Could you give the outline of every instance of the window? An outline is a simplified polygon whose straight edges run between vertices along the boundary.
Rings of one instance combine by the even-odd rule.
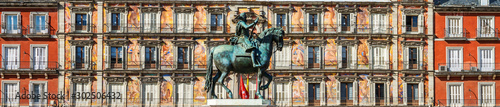
[[[120,30],[120,13],[112,13],[111,16],[111,20],[112,18],[111,23],[111,27],[112,25],[111,30]],[[147,20],[146,18],[145,20]]]
[[[375,84],[375,93],[376,105],[384,105],[385,95],[385,91],[384,91],[385,89],[384,84]]]
[[[48,15],[46,14],[32,14],[32,21],[30,26],[32,31],[31,32],[35,34],[43,34],[48,33]]]
[[[284,29],[285,31],[287,24],[287,18],[286,14],[277,14],[276,17],[276,27],[280,27]]]
[[[191,83],[178,83],[177,86],[176,91],[173,92],[177,92],[177,96],[175,101],[177,101],[177,105],[182,107],[187,106],[192,106],[193,102],[192,100],[193,94],[193,85],[192,87]],[[249,95],[256,95],[251,93],[250,93]]]
[[[373,68],[376,69],[387,69],[387,58],[385,57],[389,56],[385,53],[387,53],[386,48],[385,46],[374,46],[373,49]]]
[[[90,87],[88,83],[73,83],[73,94],[80,95],[90,92]],[[80,106],[89,106],[90,104],[90,99],[88,99],[84,97],[72,97],[73,101],[73,104]]]
[[[407,93],[406,91],[407,97],[407,104],[410,105],[418,105],[419,103],[419,96],[420,98],[418,91],[419,93],[419,89],[418,84],[407,84]]]
[[[30,94],[33,95],[38,95],[42,96],[45,95],[46,89],[47,89],[46,84],[46,82],[32,81],[31,80],[30,89]],[[47,100],[42,97],[35,97],[30,99],[30,107],[41,107],[46,106],[47,102],[45,101]]]
[[[496,96],[495,89],[495,83],[493,82],[479,82],[478,85],[478,94],[479,92],[478,99],[478,106],[494,106],[495,104],[495,94]]]
[[[283,69],[290,68],[291,66],[291,47],[289,46],[283,46],[282,51],[276,51],[275,47],[274,50],[275,48],[274,60],[273,58],[274,62],[275,66],[274,65],[275,69]]]
[[[76,14],[76,21],[75,30],[80,31],[87,31],[87,14]]]
[[[110,52],[111,56],[111,60],[110,58],[111,62],[112,68],[122,68],[123,66],[123,52],[122,47],[111,47],[110,51],[111,53]]]
[[[289,106],[291,105],[289,101],[292,97],[290,97],[291,94],[288,83],[275,83],[276,89],[276,102],[277,104],[275,105],[282,106]]]
[[[353,98],[354,100],[353,91],[353,83],[341,83],[340,90],[341,94],[340,92],[341,98],[341,104],[344,105],[353,105]]]
[[[447,64],[450,71],[461,71],[462,69],[462,63],[463,65],[462,61],[463,61],[462,49],[453,48],[449,48],[451,49],[448,49],[447,58],[448,58],[447,60]]]
[[[20,22],[21,24],[20,16],[19,12],[6,12],[2,13],[2,18],[5,18],[3,19],[2,20],[2,24],[5,24],[1,26],[4,28],[3,29],[3,33],[12,34],[17,34],[21,33],[21,27]]]
[[[45,47],[32,47],[32,52],[31,57],[32,55],[31,61],[32,59],[32,66],[34,70],[42,70],[47,68],[47,48]]]
[[[351,25],[350,18],[351,20],[350,14],[341,14],[341,31],[350,31],[351,27]]]
[[[157,58],[157,51],[155,47],[145,47],[145,57],[144,55],[145,59],[145,68],[148,69],[152,69],[156,68]]]
[[[143,83],[143,92],[142,90],[143,98],[142,96],[143,105],[148,107],[151,106],[157,106],[157,102],[159,99],[159,95],[156,85],[156,83]]]
[[[408,60],[408,69],[418,69],[419,65],[417,64],[419,64],[418,59],[418,52],[417,48],[408,48],[408,55],[409,53]]]
[[[18,106],[19,102],[19,98],[15,96],[20,92],[19,82],[17,81],[4,81],[6,80],[2,81],[2,96],[3,106],[10,107],[14,107]]]
[[[494,48],[479,47],[478,50],[479,68],[480,71],[492,71],[494,70],[495,62],[495,57]]]
[[[193,14],[191,13],[177,13],[177,32],[180,33],[189,33],[193,31]]]
[[[406,16],[406,23],[405,21],[406,25],[406,31],[409,32],[418,32],[419,27],[418,24],[418,16]]]
[[[308,60],[309,68],[319,68],[320,64],[320,48],[317,46],[309,46],[308,49]]]
[[[223,29],[223,20],[224,22],[222,14],[211,14],[211,20],[210,27],[211,31],[222,31]]]
[[[189,59],[188,57],[189,51],[187,47],[179,47],[178,50],[177,59],[178,57],[178,65],[177,65],[179,69],[187,69],[188,67],[188,63]]]
[[[388,20],[386,16],[386,14],[376,13],[374,14],[372,14],[372,27],[373,33],[386,33],[388,31],[387,24]]]
[[[144,32],[156,32],[157,30],[157,13],[153,12],[147,12],[143,13],[144,20],[143,21],[143,26],[144,26],[143,28]]]
[[[463,90],[463,83],[458,83],[448,82],[447,85],[447,97],[448,101],[447,102],[448,106],[463,106],[464,102]]]
[[[461,16],[457,17],[459,16],[447,16],[446,23],[447,23],[446,26],[446,31],[444,32],[448,33],[444,36],[449,37],[463,37],[463,31],[462,22],[462,18]]]
[[[76,49],[76,55],[75,62],[76,68],[84,68],[85,66],[86,61],[85,58],[86,54],[84,53],[86,52],[85,47],[81,46],[77,46]]]
[[[107,89],[108,91],[108,93],[106,94],[115,95],[115,98],[110,98],[108,99],[109,103],[108,105],[110,105],[114,107],[117,107],[124,106],[124,101],[125,103],[124,99],[126,98],[124,98],[126,93],[122,90],[124,90],[124,87],[122,83],[109,83],[108,85],[109,89]]]
[[[19,69],[20,64],[20,57],[19,59],[20,54],[19,45],[4,45],[3,50],[4,50],[3,55],[3,67],[6,69]]]
[[[309,14],[309,31],[318,31],[318,15],[316,14]]]
[[[495,25],[494,22],[494,16],[479,16],[478,19],[478,37],[495,37],[495,33],[496,33],[494,25]]]
[[[491,0],[478,0],[480,5],[483,6],[488,6],[489,5],[489,1]]]
[[[348,68],[348,64],[350,61],[349,62],[350,58],[347,56],[349,56],[348,47],[346,46],[342,46],[342,52],[341,56],[342,54],[341,59],[342,57],[341,63],[341,67],[339,68]]]
[[[320,84],[318,83],[309,83],[308,87],[308,91],[309,105],[314,106],[319,106],[320,102],[320,98],[323,98],[320,95]]]

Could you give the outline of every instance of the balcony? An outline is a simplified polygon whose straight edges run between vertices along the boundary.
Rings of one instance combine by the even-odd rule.
[[[33,71],[31,70],[40,71],[47,71],[54,70],[58,69],[59,65],[57,61],[1,61],[2,64],[1,69],[4,70],[9,70],[13,71],[20,70]]]
[[[463,28],[456,27],[454,28],[446,28],[444,29],[445,33],[445,35],[444,33],[445,37],[444,39],[447,40],[451,40],[449,41],[456,40],[463,41],[467,39],[466,30],[467,29]]]
[[[500,63],[441,63],[439,64],[438,65],[439,69],[438,67],[439,72],[443,72],[460,73],[467,73],[471,74],[478,73],[490,73],[500,71]]]
[[[149,62],[143,61],[125,61],[125,63],[108,63],[111,64],[107,66],[106,70],[113,71],[133,70],[205,70],[207,65],[206,64],[206,63],[199,62],[201,63],[192,64],[191,62],[182,63],[178,63],[171,61],[163,61],[159,62],[153,61]],[[80,63],[82,64],[76,64],[80,66],[76,67],[82,69],[87,65],[84,63]],[[106,60],[105,62],[107,64],[108,64]]]
[[[91,70],[92,66],[95,66],[95,63],[93,63],[82,61],[69,61],[71,62],[71,66],[73,67],[70,67],[74,70]]]
[[[499,40],[498,33],[498,29],[494,28],[479,28],[476,30],[477,34],[476,40],[481,41],[490,41]]]
[[[404,70],[425,70],[424,67],[427,66],[427,63],[426,63],[422,61],[403,61],[403,66]]]
[[[393,29],[387,24],[380,25],[368,24],[362,24],[345,26],[338,24],[327,24],[317,25],[299,24],[293,24],[289,26],[281,26],[271,25],[274,27],[280,27],[284,29],[285,30],[289,30],[288,33],[305,33],[330,34],[389,34],[391,29]]]
[[[427,0],[400,0],[400,3],[403,5],[425,5],[426,1]]]
[[[71,26],[70,36],[89,36],[94,35],[91,33],[93,33],[91,29],[97,27],[93,24],[87,25],[77,25],[76,23],[72,23],[70,24]]]
[[[204,34],[208,33],[213,34],[227,34],[228,29],[230,29],[227,25],[223,25],[213,26],[210,24],[193,24],[188,25],[170,24],[166,24],[162,25],[159,25],[162,27],[154,26],[149,27],[139,26],[128,26],[130,27],[117,26],[105,25],[107,29],[109,29],[107,33],[105,34],[112,36],[128,36],[128,35],[132,36],[138,34],[145,36],[153,36],[153,34],[176,33],[187,33],[185,34],[193,33],[197,33]]]
[[[339,63],[337,60],[324,60],[324,64],[320,63],[314,64],[316,65],[312,65],[309,62],[307,69],[303,62],[302,64],[294,61],[288,60],[273,60],[271,63],[271,69],[274,70],[304,70],[308,69],[309,68],[327,70],[379,70],[388,70],[390,66],[392,63],[389,61],[376,61],[378,62],[372,61],[367,61],[355,60],[343,61]]]
[[[494,103],[496,102],[498,103],[500,100],[498,99],[437,99],[437,101],[434,105],[438,107],[442,107],[459,106],[470,106],[468,107],[474,106],[478,106],[489,107],[498,106],[498,104]]]
[[[41,26],[39,26],[27,25],[28,30],[27,31],[27,36],[30,38],[50,38],[51,36],[51,34],[55,34],[56,29],[49,25]]]
[[[2,27],[2,31],[0,35],[0,37],[9,38],[18,38],[23,37],[23,33],[24,35],[27,31],[27,28],[25,27],[19,26],[12,28],[14,27],[10,27],[10,28],[5,26],[5,24],[3,24]]]

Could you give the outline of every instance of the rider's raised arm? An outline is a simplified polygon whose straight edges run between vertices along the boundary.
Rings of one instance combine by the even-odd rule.
[[[257,18],[254,22],[248,25],[243,21],[241,21],[237,22],[241,24],[240,25],[244,27],[245,29],[249,29],[249,28],[254,26],[258,21],[259,18]]]

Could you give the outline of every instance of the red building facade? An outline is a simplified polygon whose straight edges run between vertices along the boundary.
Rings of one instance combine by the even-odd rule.
[[[499,102],[500,94],[495,92],[500,92],[499,86],[500,81],[496,77],[499,73],[496,71],[500,70],[499,58],[500,52],[498,46],[500,46],[498,32],[500,16],[498,12],[500,8],[494,7],[500,4],[496,1],[484,0],[470,1],[466,2],[463,0],[442,0],[437,2],[435,16],[435,35],[436,35],[434,51],[435,59],[435,69],[436,73],[435,80],[435,106],[500,106]]]
[[[57,94],[58,78],[57,68],[59,67],[57,50],[58,46],[56,36],[58,15],[57,6],[58,6],[57,2],[49,0],[43,0],[35,2],[4,2],[0,3],[0,12],[1,16],[0,47],[1,64],[0,69],[1,79],[0,90],[2,93],[0,96],[2,106],[36,106],[57,104],[57,99],[48,97],[49,94]],[[33,97],[27,98],[23,95],[40,95],[40,97],[35,98]],[[21,97],[15,97],[19,95]]]

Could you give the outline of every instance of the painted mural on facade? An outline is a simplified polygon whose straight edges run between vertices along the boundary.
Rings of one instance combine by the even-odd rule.
[[[298,76],[298,75],[294,77],[297,79],[297,80],[293,82],[293,86],[292,90],[293,90],[292,94],[293,100],[292,100],[294,105],[302,105],[306,103],[306,101],[305,103],[307,96],[306,98],[305,92],[306,94],[305,89],[305,83],[303,79],[302,80],[302,76]]]
[[[163,81],[161,83],[160,90],[161,88],[160,99],[161,97],[160,103],[161,101],[161,105],[172,105],[174,104],[173,102],[175,93],[174,95],[173,83],[174,85],[172,78],[171,80],[170,75],[163,75]]]

